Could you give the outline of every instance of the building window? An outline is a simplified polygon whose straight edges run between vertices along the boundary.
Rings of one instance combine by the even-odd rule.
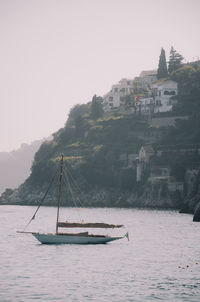
[[[118,92],[118,88],[114,88],[114,92]]]
[[[113,97],[111,95],[109,98],[109,101],[113,102],[111,101],[113,101]]]
[[[161,100],[156,100],[156,106],[161,106],[162,104],[161,105]]]
[[[176,95],[176,91],[164,91],[164,95]]]

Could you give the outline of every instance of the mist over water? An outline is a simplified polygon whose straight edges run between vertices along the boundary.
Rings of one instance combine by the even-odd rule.
[[[77,220],[77,216],[86,221],[93,221],[125,224],[126,228],[116,232],[124,235],[128,229],[130,241],[125,238],[106,245],[41,245],[32,235],[19,234],[15,232],[24,227],[34,212],[35,207],[15,206],[0,206],[0,228],[1,232],[0,251],[0,301],[9,302],[18,301],[114,301],[152,301],[156,300],[167,301],[187,301],[198,302],[200,298],[200,281],[199,277],[200,267],[199,235],[200,223],[193,223],[191,215],[180,214],[175,211],[165,211],[134,209],[78,209],[66,208],[62,211],[63,219]],[[36,218],[26,231],[55,231],[56,208],[50,207],[43,207]]]

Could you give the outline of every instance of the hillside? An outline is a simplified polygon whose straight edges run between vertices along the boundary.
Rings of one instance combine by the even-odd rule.
[[[24,184],[20,186],[18,190],[5,192],[1,198],[1,202],[8,203],[36,204],[44,194],[58,164],[60,154],[64,155],[65,164],[78,185],[74,190],[81,192],[81,204],[85,206],[139,206],[162,207],[180,208],[188,202],[188,192],[184,191],[180,194],[177,190],[171,193],[164,184],[153,185],[148,182],[152,169],[167,167],[170,172],[170,177],[179,182],[184,182],[186,172],[196,163],[197,176],[194,181],[198,183],[198,162],[200,162],[200,156],[199,152],[185,153],[181,152],[188,146],[200,144],[200,117],[199,113],[200,105],[200,65],[198,61],[196,64],[183,66],[172,73],[169,78],[178,81],[179,90],[178,103],[174,105],[173,110],[168,113],[154,115],[152,120],[147,116],[127,112],[123,114],[119,112],[108,115],[103,114],[100,97],[94,96],[93,100],[87,104],[74,106],[71,111],[65,127],[53,134],[53,139],[42,144],[35,156],[30,175]],[[155,154],[149,163],[145,165],[144,173],[140,182],[137,181],[137,159],[141,146],[150,145],[163,154],[159,157]],[[72,197],[65,187],[63,194],[66,206],[73,205]],[[57,188],[49,192],[46,204],[53,204],[56,198]],[[198,198],[194,199],[199,189],[197,184],[191,196],[194,200],[188,211],[193,211]],[[173,148],[173,153],[161,151],[169,149]],[[161,123],[168,117],[168,124]],[[156,117],[161,126],[156,125]]]
[[[97,192],[107,191],[108,196],[110,192],[125,192],[133,189],[135,174],[134,170],[128,168],[124,169],[124,162],[120,160],[120,155],[130,153],[136,153],[142,144],[146,141],[149,141],[147,137],[142,138],[148,127],[148,122],[142,117],[117,115],[108,117],[100,118],[96,120],[92,119],[86,114],[82,119],[84,127],[76,125],[67,125],[54,134],[54,138],[52,141],[44,142],[36,154],[31,170],[31,175],[21,187],[18,192],[18,196],[23,203],[34,203],[43,193],[54,173],[59,159],[59,154],[64,154],[64,160],[68,168],[73,174],[81,190],[85,194],[94,195],[94,200]],[[51,199],[56,193],[55,191],[51,193]],[[103,202],[110,202],[105,200]]]

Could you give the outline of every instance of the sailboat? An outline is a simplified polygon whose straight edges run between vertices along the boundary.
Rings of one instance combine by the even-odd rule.
[[[86,229],[90,228],[94,229],[98,228],[109,229],[120,228],[124,225],[119,225],[104,223],[81,223],[73,222],[75,223],[65,222],[60,222],[59,219],[60,208],[62,192],[63,165],[63,155],[61,155],[60,165],[59,182],[59,186],[57,206],[56,232],[54,233],[25,232],[25,231],[19,233],[31,233],[40,243],[45,244],[104,244],[113,241],[121,239],[125,237],[128,239],[128,233],[121,237],[111,237],[107,235],[91,234],[87,231],[75,233],[65,232],[60,232],[59,229],[62,228],[82,228]],[[34,219],[39,207],[38,207],[35,213],[28,224]]]

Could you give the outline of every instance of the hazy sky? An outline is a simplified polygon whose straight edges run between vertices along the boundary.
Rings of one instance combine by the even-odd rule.
[[[157,68],[161,47],[165,49],[168,56],[171,45],[185,57],[186,61],[195,60],[200,54],[199,32],[200,28],[200,0],[0,0],[0,132],[0,151],[8,151],[18,148],[21,143],[28,143],[47,136],[64,126],[70,109],[74,104],[89,102],[94,94],[103,95],[109,90],[111,86],[124,77],[132,78],[144,70]]]

